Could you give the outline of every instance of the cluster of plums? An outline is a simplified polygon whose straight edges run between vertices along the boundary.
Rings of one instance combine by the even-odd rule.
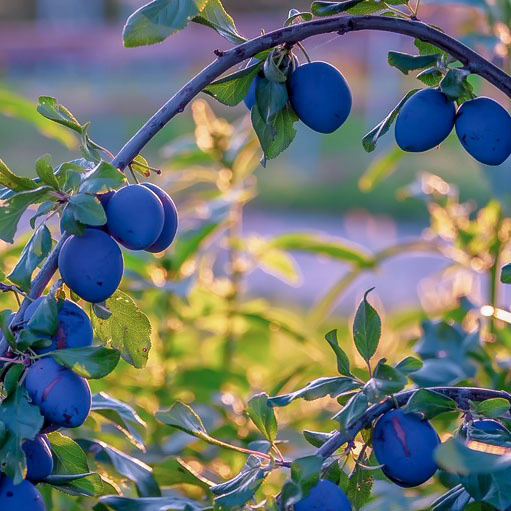
[[[505,161],[511,153],[511,117],[499,103],[487,97],[480,97],[464,102],[457,111],[454,103],[439,89],[430,88],[419,91],[408,99],[398,114],[395,129],[395,139],[401,149],[412,152],[422,152],[438,146],[451,132],[454,126],[457,135],[464,148],[473,158],[486,165],[499,165]]]
[[[107,223],[102,227],[87,227],[83,235],[72,235],[65,242],[59,254],[58,265],[61,276],[68,287],[81,298],[92,303],[99,303],[105,301],[115,292],[122,278],[124,266],[122,254],[117,242],[131,250],[145,250],[156,254],[168,248],[174,239],[177,230],[178,220],[177,210],[170,196],[159,187],[151,183],[143,183],[125,186],[119,190],[97,195],[106,213]]]
[[[382,468],[383,473],[394,483],[405,488],[417,486],[425,482],[433,476],[438,468],[433,456],[434,450],[440,443],[439,437],[429,421],[422,419],[418,413],[407,413],[401,409],[394,409],[382,415],[375,424],[372,435],[372,444],[375,457]],[[309,495],[294,506],[295,511],[351,511],[352,507],[345,493],[335,484],[326,480],[321,480],[311,491]],[[472,423],[472,428],[491,433],[508,430],[496,420],[477,420]]]
[[[91,408],[91,393],[87,380],[79,376],[69,369],[58,364],[50,355],[37,360],[28,368],[24,385],[33,403],[39,407],[44,419],[43,431],[48,432],[63,428],[74,428],[82,425],[88,416]],[[23,447],[27,462],[27,472],[25,481],[15,486],[7,476],[0,476],[0,510],[5,511],[18,511],[26,509],[41,511],[45,509],[43,500],[35,484],[50,475],[53,469],[53,460],[49,442],[45,434],[41,433],[33,440],[25,440]],[[66,300],[58,303],[58,320],[55,334],[48,338],[45,346],[35,349],[36,353],[43,354],[60,349],[86,347],[93,344],[93,331],[89,318],[82,308],[73,302]],[[27,324],[45,298],[41,297],[30,304],[24,313],[23,322]]]
[[[296,67],[287,80],[287,85],[291,106],[301,121],[310,128],[321,133],[331,133],[338,129],[346,120],[350,114],[352,103],[352,98],[349,86],[343,75],[333,66],[324,62],[311,62]],[[251,110],[256,103],[256,93],[257,83],[264,77],[259,73],[252,82],[248,93],[244,101],[247,108]]]

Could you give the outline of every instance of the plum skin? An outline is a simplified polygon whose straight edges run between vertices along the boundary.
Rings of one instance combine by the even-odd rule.
[[[27,462],[27,470],[26,479],[35,482],[42,481],[52,473],[54,464],[51,452],[47,438],[45,435],[37,435],[34,440],[25,440],[22,447],[25,453]]]
[[[505,161],[511,153],[511,117],[499,103],[487,97],[479,97],[462,104],[458,111],[455,124],[456,132],[461,143],[465,149],[473,158],[486,165],[499,165]]]
[[[51,423],[58,426],[72,428],[81,426],[88,416],[91,408],[91,392],[87,381],[70,370],[58,364],[52,357],[50,356],[38,360],[28,369],[25,381],[25,387],[33,403],[39,406],[42,415]]]
[[[248,110],[251,110],[256,103],[256,92],[257,84],[260,79],[259,75],[255,75],[257,76],[251,81],[250,87],[243,101]]]
[[[144,250],[156,242],[162,232],[164,224],[164,208],[161,201],[155,193],[147,187],[139,184],[125,186],[115,193],[109,200],[106,208],[107,226],[110,233],[116,240],[128,249],[139,250]]]
[[[503,425],[498,422],[494,420],[488,420],[478,420],[473,422],[472,425],[473,428],[491,433],[502,431],[508,431]]]
[[[26,480],[22,481],[19,485],[14,485],[11,479],[6,476],[0,475],[0,509],[3,511],[46,511],[46,507],[42,496],[35,486],[30,482]]]
[[[336,485],[330,481],[326,480],[320,480],[318,484],[312,488],[309,495],[294,505],[294,511],[351,511],[351,505],[345,493]]]
[[[40,354],[59,349],[86,347],[91,346],[93,342],[93,332],[91,323],[87,315],[80,306],[69,300],[66,300],[59,305],[57,331],[52,340],[52,344],[45,348],[40,348],[35,351]],[[24,314],[24,321],[28,322],[40,303],[44,299],[41,297],[32,302],[27,308]]]
[[[162,204],[164,213],[164,219],[163,228],[160,235],[154,243],[144,250],[154,253],[162,252],[168,248],[175,238],[178,226],[178,214],[177,209],[172,199],[165,191],[155,184],[146,182],[141,184],[149,189],[154,193],[155,193]]]
[[[68,287],[84,300],[94,303],[103,302],[113,294],[121,282],[124,266],[121,250],[115,241],[103,231],[95,229],[86,229],[82,236],[71,235],[63,245],[58,258],[58,265],[61,276]]]
[[[291,76],[288,82],[289,97],[292,107],[302,122],[315,131],[322,133],[331,133],[338,129],[346,120],[350,114],[352,103],[352,98],[349,86],[344,77],[335,67],[325,62],[313,62],[298,66]]]
[[[398,145],[402,150],[410,152],[420,152],[429,150],[437,146],[446,139],[454,127],[456,112],[454,102],[450,101],[444,93],[437,89],[430,88],[421,90],[409,98],[402,107],[396,119],[395,132],[395,138]]]
[[[440,443],[438,435],[430,423],[415,413],[406,413],[399,408],[386,413],[379,418],[373,430],[372,439],[374,453],[379,464],[384,465],[382,470],[387,477],[396,484],[403,487],[411,487],[420,485],[432,477],[438,468],[434,460],[433,453],[435,449]]]

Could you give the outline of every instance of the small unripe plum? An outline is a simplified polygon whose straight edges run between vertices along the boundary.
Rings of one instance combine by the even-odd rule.
[[[35,486],[27,480],[23,481],[18,485],[14,485],[11,479],[6,476],[0,476],[0,511],[45,511],[46,507],[42,496]]]
[[[458,137],[466,151],[473,157],[480,162],[487,165],[499,165],[505,161],[511,153],[511,117],[499,103],[487,97],[479,97],[462,104],[457,113],[455,126]]]
[[[44,435],[39,435],[33,440],[25,440],[22,447],[26,455],[27,469],[26,479],[35,482],[41,481],[50,475],[53,469],[53,460],[52,455],[47,437]]]
[[[81,236],[72,235],[65,241],[59,254],[58,265],[62,278],[69,288],[84,300],[94,303],[102,302],[108,298],[114,293],[121,281],[124,267],[121,250],[115,241],[108,235],[100,230],[92,229],[86,229],[85,233]]]
[[[144,250],[154,253],[162,252],[167,249],[174,240],[178,226],[178,215],[176,206],[170,196],[162,189],[158,186],[151,183],[141,183],[155,193],[162,204],[164,213],[164,221],[163,228],[160,235],[154,243]]]
[[[408,99],[398,114],[395,127],[395,137],[398,145],[402,150],[410,152],[420,152],[429,150],[437,146],[447,138],[454,126],[456,111],[454,102],[450,101],[444,93],[437,89],[430,88],[419,91]]]
[[[395,409],[381,416],[374,427],[372,438],[374,453],[379,464],[383,465],[382,470],[387,477],[397,485],[405,487],[412,487],[422,484],[434,475],[437,469],[433,454],[434,450],[440,442],[438,435],[428,420],[422,420],[417,413],[406,413],[400,409]]]
[[[351,111],[352,99],[349,87],[343,75],[333,66],[324,62],[312,62],[297,67],[290,77],[288,84],[289,96],[293,109],[303,123],[315,131],[322,133],[331,133],[340,127],[347,119]]]
[[[93,339],[93,332],[91,323],[87,315],[80,306],[69,300],[66,300],[60,304],[58,312],[58,323],[56,335],[52,339],[52,344],[45,348],[36,349],[37,353],[46,353],[58,349],[86,347],[92,345]],[[44,299],[41,297],[31,303],[27,308],[24,315],[24,321],[28,322],[40,303]]]
[[[50,356],[38,360],[28,369],[25,381],[25,386],[31,399],[40,409],[42,414],[48,421],[57,426],[70,428],[81,426],[88,416],[91,406],[91,392],[87,381],[70,370],[59,364]]]
[[[321,480],[316,486],[312,488],[308,496],[294,505],[294,511],[351,511],[351,505],[345,493],[336,485],[330,481],[326,480]]]
[[[156,242],[162,232],[164,223],[164,209],[161,201],[155,193],[145,186],[138,184],[127,186],[119,190],[108,202],[106,209],[108,230],[116,240],[127,248],[135,250],[144,250]]]

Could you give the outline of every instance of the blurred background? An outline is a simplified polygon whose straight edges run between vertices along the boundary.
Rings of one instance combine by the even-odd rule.
[[[341,36],[324,36],[305,43],[313,59],[324,59],[338,66],[349,80],[354,98],[354,110],[348,122],[334,134],[322,136],[300,126],[297,139],[283,156],[257,171],[260,193],[245,214],[244,229],[265,236],[289,231],[312,230],[343,237],[372,250],[383,248],[403,238],[420,234],[427,219],[426,209],[416,200],[398,200],[396,191],[416,178],[417,172],[432,172],[459,186],[462,198],[484,203],[492,193],[492,180],[498,179],[496,189],[506,194],[510,187],[508,179],[498,180],[501,171],[492,169],[490,178],[461,148],[453,136],[437,151],[404,157],[397,165],[396,172],[370,191],[360,191],[359,180],[375,156],[364,151],[360,142],[362,135],[385,116],[414,82],[386,65],[387,50],[407,51],[413,48],[411,39],[392,34],[365,32]],[[52,95],[72,110],[79,119],[91,121],[91,133],[95,139],[115,153],[136,130],[164,101],[193,75],[213,59],[210,49],[227,47],[227,43],[206,27],[194,25],[158,46],[132,49],[123,49],[121,35],[123,21],[142,3],[134,0],[20,0],[0,3],[0,87],[35,101],[39,95]],[[423,279],[442,268],[442,258],[413,255],[386,263],[377,274],[361,279],[339,304],[350,311],[361,291],[375,284],[387,307],[416,304],[418,286]],[[54,163],[69,158],[75,153],[64,145],[40,135],[30,124],[10,117],[6,106],[0,119],[0,155],[14,170],[23,174],[32,174],[34,159],[47,152],[52,153]],[[325,284],[345,271],[341,266],[302,255],[298,260],[302,276],[301,285],[292,289],[261,273],[250,276],[249,287],[250,293],[307,304],[316,300]],[[250,37],[282,25],[289,8],[308,9],[307,1],[263,1],[239,2],[232,0],[226,2],[243,35]],[[439,6],[426,6],[421,14],[427,20],[461,36],[475,29],[486,30],[484,16],[476,9],[449,7],[451,13],[446,19]],[[144,156],[156,166],[166,165],[162,147],[193,127],[188,110],[163,130],[145,149]],[[232,120],[246,114],[243,105],[231,110],[213,104],[214,110]],[[376,156],[389,150],[395,144],[390,133],[380,143]],[[482,92],[505,101],[495,90],[485,88]]]

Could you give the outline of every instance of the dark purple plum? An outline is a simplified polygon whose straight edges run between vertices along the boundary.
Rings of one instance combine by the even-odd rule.
[[[54,463],[48,440],[45,435],[39,435],[33,440],[25,440],[22,446],[26,456],[27,466],[27,470],[26,479],[36,483],[48,477],[52,472]]]
[[[387,477],[397,485],[405,487],[412,487],[420,485],[432,477],[438,468],[433,455],[435,448],[441,443],[438,435],[430,423],[415,413],[406,413],[400,409],[396,409],[382,415],[377,422],[373,430],[372,441],[375,456],[379,464],[383,465],[382,470]]]
[[[155,193],[161,202],[164,210],[164,222],[162,232],[154,243],[144,250],[154,253],[162,252],[167,249],[174,240],[178,226],[178,215],[176,206],[170,196],[162,189],[158,186],[151,183],[141,183]]]
[[[161,201],[155,193],[145,186],[137,184],[121,188],[108,202],[106,209],[108,230],[117,241],[127,248],[135,250],[145,250],[156,242],[162,232],[164,224],[164,209]]]
[[[28,369],[25,381],[25,386],[31,399],[40,409],[42,414],[47,421],[57,426],[71,428],[81,426],[88,416],[91,406],[91,392],[87,381],[70,370],[58,364],[52,357],[50,356],[38,360]]]
[[[87,229],[82,236],[71,235],[65,242],[59,254],[58,265],[62,278],[69,288],[84,300],[94,303],[103,302],[113,294],[121,282],[124,266],[121,250],[115,241],[108,235],[100,230],[92,229]]]
[[[27,480],[23,481],[18,485],[14,485],[11,479],[6,476],[0,476],[0,511],[45,511],[46,507],[42,496],[35,486]]]

